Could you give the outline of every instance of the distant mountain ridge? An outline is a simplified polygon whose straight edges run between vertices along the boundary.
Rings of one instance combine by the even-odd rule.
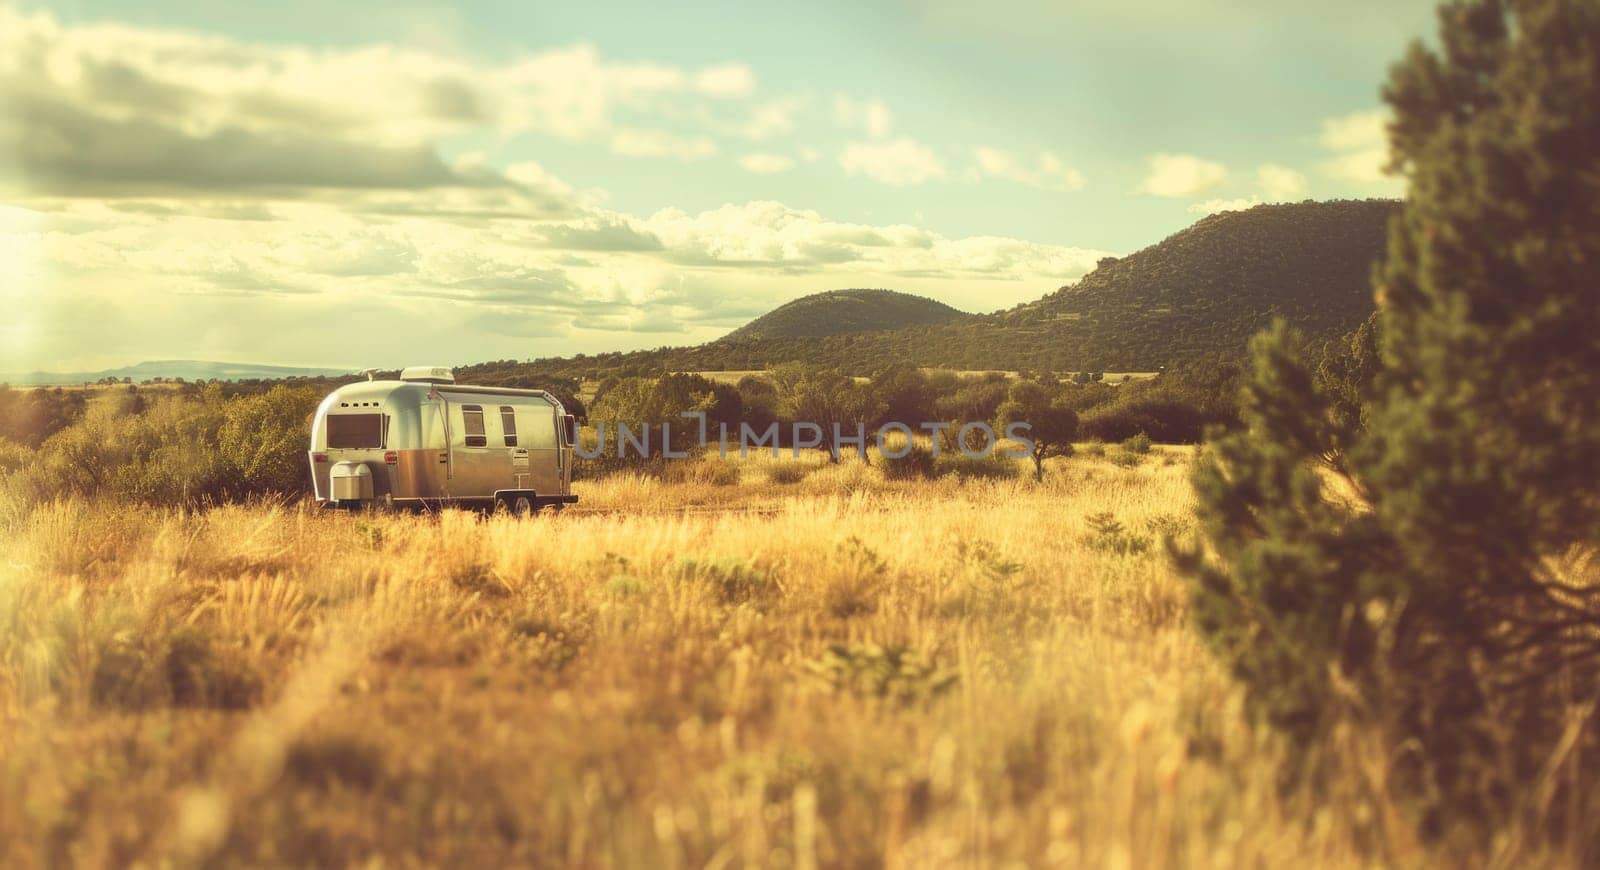
[[[1335,335],[1352,329],[1374,309],[1371,270],[1386,254],[1389,219],[1399,213],[1401,203],[1389,199],[1261,205],[1242,211],[1213,214],[1158,243],[1124,257],[1106,261],[1080,281],[995,317],[995,327],[1014,336],[1037,367],[1069,357],[1093,367],[1116,370],[1149,368],[1200,355],[1239,348],[1277,317],[1314,336]],[[1053,348],[1021,339],[1049,335]]]
[[[1386,253],[1388,222],[1402,207],[1398,200],[1342,200],[1265,205],[1209,216],[1159,242],[1121,258],[1105,258],[1092,273],[1033,302],[991,314],[955,316],[932,323],[801,336],[751,329],[766,317],[706,345],[481,366],[499,372],[508,368],[571,377],[618,371],[744,370],[795,360],[865,374],[895,364],[962,369],[1148,371],[1211,354],[1243,354],[1248,338],[1280,317],[1316,338],[1351,331],[1374,309],[1371,271]],[[819,293],[779,308],[804,311],[828,297]]]
[[[907,293],[884,289],[846,289],[816,293],[790,301],[713,343],[737,343],[775,339],[808,338],[849,333],[901,328],[942,322],[971,316],[939,301]]]
[[[228,380],[275,379],[293,377],[337,376],[351,373],[353,369],[335,368],[319,368],[188,360],[143,361],[126,367],[81,372],[44,372],[0,373],[0,382],[19,386],[72,385],[112,378],[119,380],[129,378],[136,382],[158,378],[169,380],[179,378],[190,381],[215,379]]]

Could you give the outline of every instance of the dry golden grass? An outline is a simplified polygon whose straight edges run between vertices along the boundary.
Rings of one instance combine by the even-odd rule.
[[[1089,456],[1055,464],[1048,481],[889,483],[855,461],[828,468],[812,457],[796,483],[767,458],[737,462],[739,486],[724,472],[687,469],[676,482],[621,478],[586,484],[582,509],[537,518],[350,515],[267,505],[185,513],[70,502],[9,516],[0,568],[0,862],[6,865],[142,863],[659,866],[1335,866],[1410,860],[1402,844],[1359,841],[1382,807],[1334,784],[1317,796],[1276,786],[1278,747],[1245,724],[1238,694],[1187,626],[1185,591],[1162,555],[1159,537],[1192,531],[1185,454],[1160,450],[1131,469]]]

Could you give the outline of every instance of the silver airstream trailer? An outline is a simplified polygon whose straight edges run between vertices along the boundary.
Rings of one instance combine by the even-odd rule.
[[[321,505],[354,508],[366,506],[504,508],[518,514],[577,502],[570,487],[576,424],[557,399],[542,390],[457,385],[449,368],[415,367],[403,369],[399,380],[370,380],[339,387],[320,404],[313,422],[309,455],[316,498]]]

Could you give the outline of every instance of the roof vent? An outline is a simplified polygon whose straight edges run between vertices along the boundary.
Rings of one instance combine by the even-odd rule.
[[[447,367],[419,366],[412,366],[402,369],[400,376],[400,381],[450,384],[454,384],[455,380],[451,368]]]

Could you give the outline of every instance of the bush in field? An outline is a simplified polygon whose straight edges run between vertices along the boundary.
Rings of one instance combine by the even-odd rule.
[[[1141,432],[1119,443],[1120,448],[1127,453],[1141,456],[1146,455],[1150,452],[1152,445],[1152,440],[1148,434]]]
[[[652,457],[659,456],[668,445],[676,452],[686,452],[699,447],[700,424],[697,418],[682,416],[687,413],[704,413],[709,437],[714,438],[720,423],[735,431],[742,417],[742,400],[738,389],[693,374],[669,373],[656,378],[630,378],[617,381],[596,397],[589,410],[590,422],[606,424],[607,443],[602,447],[613,457],[617,456],[621,427],[626,426],[638,439],[648,429],[647,453]],[[663,431],[670,431],[671,445],[662,444]],[[628,446],[628,457],[635,457],[639,452]]]
[[[140,632],[92,633],[89,639],[95,646],[95,663],[89,683],[90,699],[96,706],[139,710],[168,706],[244,709],[260,701],[264,680],[239,645],[225,642],[204,626],[188,625],[173,629],[163,626],[144,626]]]
[[[218,431],[218,449],[236,477],[230,484],[251,493],[309,491],[311,483],[306,455],[311,419],[322,396],[314,390],[278,386],[261,395],[236,399],[227,403],[222,424]]]
[[[935,460],[935,471],[937,476],[953,476],[963,481],[974,480],[999,480],[1016,478],[1019,473],[1016,461],[996,452],[986,456],[970,455],[959,453],[941,453]]]
[[[915,367],[900,365],[887,368],[874,373],[868,385],[880,404],[880,414],[876,419],[869,421],[869,425],[876,427],[888,422],[897,422],[912,426],[934,418],[937,393],[927,376]]]
[[[993,420],[997,410],[1007,397],[1009,385],[1005,375],[997,373],[989,373],[977,376],[959,377],[953,376],[934,382],[942,388],[933,406],[937,418],[965,422]]]
[[[1110,454],[1106,457],[1111,464],[1124,468],[1131,468],[1136,467],[1142,464],[1143,460],[1142,455],[1121,450]]]
[[[831,645],[818,659],[805,663],[806,671],[833,689],[904,703],[927,701],[953,688],[959,680],[959,671],[935,661],[929,656],[904,647],[886,647],[871,643]]]
[[[1390,133],[1394,163],[1410,177],[1410,198],[1391,228],[1389,260],[1377,274],[1382,357],[1371,369],[1375,387],[1340,394],[1304,362],[1295,333],[1281,325],[1253,342],[1256,366],[1243,403],[1248,432],[1219,440],[1196,472],[1202,522],[1217,558],[1188,553],[1197,622],[1218,655],[1247,684],[1254,709],[1269,722],[1308,739],[1347,715],[1372,723],[1396,748],[1386,781],[1428,809],[1488,826],[1512,817],[1574,841],[1596,842],[1593,778],[1600,753],[1600,719],[1593,715],[1594,686],[1600,685],[1600,594],[1592,568],[1600,537],[1600,361],[1600,150],[1600,6],[1571,0],[1448,4],[1441,15],[1443,55],[1418,45],[1395,70],[1385,95],[1396,113]]]
[[[794,462],[776,462],[767,466],[766,477],[769,483],[777,485],[792,485],[803,481],[812,471],[811,467],[794,460]]]
[[[735,433],[744,409],[741,391],[694,374],[672,373],[655,378],[637,377],[607,380],[589,406],[589,419],[594,428],[585,428],[581,435],[585,452],[600,451],[595,457],[577,457],[574,470],[576,479],[594,479],[621,473],[659,477],[668,472],[664,449],[685,453],[700,450],[700,419],[683,414],[704,413],[707,437],[715,440],[720,423]],[[604,425],[606,443],[598,444],[598,431]],[[625,446],[622,431],[625,426],[630,434]],[[663,444],[664,433],[670,433],[670,444]],[[643,453],[635,447],[636,443],[644,445]]]
[[[1239,426],[1237,398],[1242,370],[1237,360],[1224,356],[1213,356],[1191,362],[1152,379],[1122,384],[1114,388],[1099,385],[1097,390],[1084,393],[1074,403],[1082,418],[1081,429],[1084,437],[1110,442],[1122,441],[1143,432],[1160,443],[1195,443],[1201,440],[1206,428],[1214,425],[1235,430]]]
[[[221,499],[227,495],[228,467],[216,448],[216,436],[223,420],[223,401],[215,390],[191,399],[168,395],[152,400],[138,413],[124,414],[119,397],[108,395],[97,397],[80,421],[54,435],[41,446],[37,459],[16,483],[38,500],[71,493],[97,498],[115,498],[153,503],[182,504]]]
[[[881,454],[880,467],[885,478],[891,480],[922,480],[931,479],[935,474],[935,459],[931,449],[913,441],[911,444],[889,445],[888,452]]]
[[[1127,528],[1112,512],[1102,511],[1085,518],[1091,532],[1085,538],[1087,545],[1095,549],[1123,556],[1140,554],[1148,550],[1153,542],[1152,537]]]
[[[671,461],[664,464],[663,479],[672,483],[685,483],[715,486],[733,486],[739,484],[741,477],[741,469],[736,460],[723,460],[712,453],[700,459]]]
[[[608,431],[609,448],[591,458],[577,457],[574,462],[574,480],[596,480],[618,474],[635,475],[652,478],[661,478],[666,474],[667,461],[659,456],[639,456],[630,449],[626,456],[618,456],[614,441],[609,440],[613,435]]]
[[[759,433],[767,430],[769,426],[780,420],[780,400],[775,386],[767,379],[752,375],[746,375],[739,380],[736,387],[741,399],[743,422],[751,426],[752,430]]]
[[[0,438],[35,448],[56,433],[68,427],[82,417],[87,407],[87,393],[79,390],[64,390],[58,387],[21,390],[0,383]]]
[[[35,459],[35,452],[24,445],[5,439],[0,437],[0,475],[5,475],[19,470]]]

